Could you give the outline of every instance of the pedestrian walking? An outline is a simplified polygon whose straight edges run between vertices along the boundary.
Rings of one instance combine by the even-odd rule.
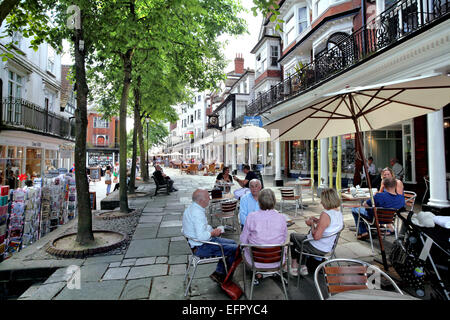
[[[105,176],[105,183],[107,186],[106,195],[108,196],[110,193],[112,181],[111,169],[110,166],[108,166],[106,167]]]

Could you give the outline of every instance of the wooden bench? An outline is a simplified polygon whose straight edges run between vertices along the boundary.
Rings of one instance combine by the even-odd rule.
[[[168,185],[167,183],[163,184],[159,184],[156,178],[152,174],[152,178],[154,181],[156,186],[155,195],[156,196],[158,192],[158,190],[162,189],[166,189],[166,193],[169,194],[169,190]]]

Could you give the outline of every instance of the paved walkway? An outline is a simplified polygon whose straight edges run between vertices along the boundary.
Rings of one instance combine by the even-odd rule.
[[[215,265],[205,265],[198,268],[191,289],[191,294],[185,299],[183,281],[190,250],[181,233],[182,213],[191,202],[192,192],[198,188],[212,188],[216,177],[206,176],[178,175],[179,170],[164,169],[175,181],[175,185],[179,191],[167,195],[162,193],[155,197],[150,196],[128,200],[130,207],[143,208],[143,212],[128,249],[124,255],[101,256],[84,259],[73,259],[65,265],[74,264],[80,266],[81,281],[79,289],[69,289],[66,282],[72,275],[71,266],[58,269],[41,285],[31,286],[19,299],[90,300],[102,299],[117,300],[140,299],[199,300],[228,299],[227,295],[208,277],[215,269]],[[373,262],[369,242],[355,241],[355,234],[346,228],[341,236],[336,253],[338,257],[355,258]],[[254,290],[254,299],[284,299],[279,278],[266,278]],[[296,278],[291,279],[288,289],[290,299],[318,299],[311,275],[301,281],[301,288],[296,288]],[[304,222],[305,218],[320,213],[321,208],[316,198],[316,204],[306,201],[309,205],[303,216],[294,217],[295,224],[289,227],[289,233],[294,232],[306,233],[308,229]],[[354,226],[352,215],[347,211],[344,215],[345,225]],[[233,278],[242,285],[242,271],[239,267]],[[278,198],[280,192],[273,185],[273,181],[264,181],[265,187],[273,188]],[[235,240],[239,240],[239,234],[227,232],[224,236]],[[292,205],[288,213],[294,215]],[[149,185],[142,188],[153,188]]]

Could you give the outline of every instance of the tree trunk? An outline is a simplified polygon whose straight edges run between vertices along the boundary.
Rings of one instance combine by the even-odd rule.
[[[137,156],[137,126],[140,121],[139,100],[140,99],[139,94],[139,89],[135,88],[134,89],[134,95],[135,99],[134,108],[134,118],[133,139],[133,143],[132,162],[130,178],[129,191],[130,195],[135,193],[136,166]],[[138,76],[137,86],[139,86],[140,79]]]
[[[119,173],[120,177],[119,181],[120,189],[119,187],[120,197],[120,211],[124,213],[128,213],[127,184],[127,135],[126,128],[127,106],[131,81],[132,71],[132,62],[133,50],[129,49],[122,57],[123,61],[123,73],[124,71],[123,87],[120,106],[120,162],[119,160],[120,168]]]
[[[85,68],[85,48],[80,50],[80,41],[83,41],[83,29],[75,30],[75,59],[76,81],[77,103],[77,109],[75,113],[76,123],[75,163],[75,174],[77,194],[78,216],[77,242],[82,245],[86,245],[94,240],[92,229],[92,216],[90,204],[89,185],[86,173],[86,135],[88,123],[87,114],[87,99],[88,89]]]
[[[5,19],[8,15],[14,8],[16,6],[20,3],[20,0],[4,0],[0,5],[0,25],[2,24]]]
[[[149,180],[149,175],[147,163],[147,159],[148,155],[147,156],[148,150],[147,151],[145,147],[144,144],[143,132],[142,123],[142,117],[140,117],[139,120],[137,129],[138,135],[139,148],[140,150],[141,177],[143,181],[148,182]]]

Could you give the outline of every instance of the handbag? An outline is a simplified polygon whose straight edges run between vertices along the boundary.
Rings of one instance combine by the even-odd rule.
[[[110,185],[112,183],[111,180],[105,180],[105,184]]]
[[[118,183],[119,181],[117,176],[115,176],[113,181],[114,183]]]
[[[229,297],[233,300],[238,300],[241,296],[243,294],[243,290],[241,289],[239,285],[232,281],[233,274],[238,265],[241,263],[242,259],[241,252],[238,247],[237,251],[236,249],[236,254],[235,259],[231,267],[228,271],[228,273],[224,281],[222,282],[221,287]]]

